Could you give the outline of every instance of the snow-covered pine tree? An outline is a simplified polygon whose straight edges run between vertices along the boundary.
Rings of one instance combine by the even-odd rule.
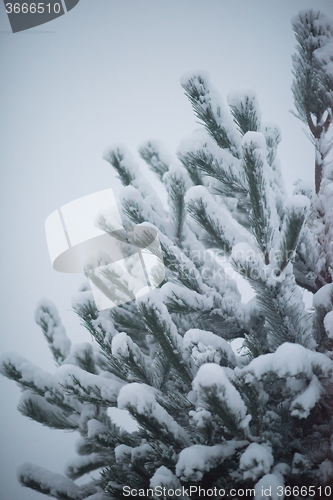
[[[51,428],[77,430],[81,436],[77,446],[78,456],[67,464],[65,477],[27,463],[19,469],[20,483],[52,497],[64,500],[123,498],[123,486],[142,491],[159,486],[179,491],[184,499],[192,485],[190,499],[200,498],[196,488],[223,490],[256,488],[255,499],[262,499],[262,489],[271,487],[275,498],[284,498],[281,487],[293,498],[327,498],[333,481],[332,419],[333,415],[333,290],[332,279],[333,191],[332,163],[328,164],[329,130],[332,118],[333,77],[332,68],[333,23],[320,12],[305,11],[292,20],[298,43],[295,59],[293,91],[298,115],[308,126],[316,151],[314,190],[299,182],[293,196],[287,198],[282,185],[276,150],[281,137],[278,127],[262,123],[257,98],[253,92],[229,94],[227,110],[205,73],[194,73],[183,76],[182,85],[203,128],[182,142],[176,159],[169,156],[157,141],[150,141],[140,147],[140,155],[162,181],[168,193],[167,211],[142,176],[138,165],[124,147],[116,146],[105,152],[105,159],[115,168],[124,187],[121,196],[125,225],[154,226],[158,232],[167,276],[161,287],[136,300],[99,313],[87,286],[73,298],[73,307],[96,342],[72,347],[53,304],[45,301],[39,305],[36,316],[58,367],[53,375],[44,372],[19,355],[10,353],[2,357],[1,371],[24,389],[18,409],[25,415]],[[256,297],[244,305],[234,281],[225,273],[222,257],[230,259],[234,267],[252,286]],[[131,433],[113,423],[111,406],[128,411],[138,426]],[[86,473],[102,468],[99,478],[79,486],[73,481]],[[302,300],[302,288],[314,293],[313,310],[307,311]],[[243,354],[236,356],[229,342],[236,338],[244,338]],[[106,215],[99,221],[104,230],[113,232]],[[175,498],[168,491],[162,498]]]

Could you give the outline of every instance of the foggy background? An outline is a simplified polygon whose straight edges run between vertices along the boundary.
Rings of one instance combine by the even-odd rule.
[[[81,0],[73,10],[58,19],[25,32],[12,34],[3,3],[0,4],[1,79],[0,83],[1,129],[1,295],[1,352],[14,350],[44,369],[54,372],[55,365],[39,328],[34,322],[35,305],[43,296],[55,302],[72,342],[90,341],[90,336],[79,324],[79,320],[71,309],[71,297],[83,280],[83,276],[57,273],[51,266],[45,241],[44,222],[48,215],[65,203],[106,188],[120,186],[107,162],[102,160],[102,151],[113,142],[122,142],[136,154],[137,146],[145,140],[154,138],[162,140],[171,152],[175,151],[181,139],[198,127],[190,105],[179,84],[179,77],[189,70],[206,69],[223,98],[233,89],[249,88],[257,91],[264,122],[277,122],[283,132],[279,155],[288,191],[298,176],[312,181],[314,176],[314,154],[312,146],[302,131],[302,125],[289,111],[293,106],[291,90],[291,57],[296,42],[289,21],[299,10],[314,7],[333,17],[333,3],[329,0],[284,0],[274,1],[252,0]],[[79,435],[49,429],[20,415],[16,408],[20,393],[15,383],[0,376],[1,396],[1,437],[0,500],[37,500],[45,497],[18,484],[15,469],[24,462],[29,461],[62,474],[65,462],[74,455],[74,444]]]

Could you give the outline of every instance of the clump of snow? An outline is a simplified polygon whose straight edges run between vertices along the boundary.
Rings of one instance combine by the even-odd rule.
[[[240,469],[244,471],[243,474],[244,480],[249,479],[256,480],[264,474],[268,474],[274,462],[274,456],[273,458],[271,447],[267,445],[263,444],[259,444],[254,442],[250,444],[240,458]]]
[[[133,418],[127,410],[116,408],[118,407],[109,407],[106,412],[111,420],[111,422],[130,433],[135,432],[139,429],[137,422]]]
[[[333,311],[331,311],[327,313],[324,318],[324,327],[327,334],[329,338],[333,340]]]
[[[167,468],[164,466],[162,466],[157,469],[153,475],[150,480],[150,488],[156,488],[157,486],[164,487],[171,489],[175,489],[181,486],[179,481],[175,475]]]
[[[211,332],[198,329],[191,329],[186,332],[183,338],[183,347],[184,357],[188,359],[192,358],[196,366],[199,366],[208,362],[213,362],[219,364],[222,362],[230,364],[233,366],[236,364],[236,359],[233,351],[230,345],[227,341]]]
[[[208,425],[212,425],[212,416],[210,412],[200,407],[197,407],[195,411],[191,410],[189,414],[191,421],[194,425],[200,429],[200,428],[204,428]]]
[[[321,308],[325,309],[329,312],[332,308],[333,302],[333,283],[329,284],[327,284],[322,287],[314,294],[313,299],[313,304],[316,309]]]
[[[242,145],[245,148],[254,147],[254,149],[262,150],[265,154],[266,157],[266,141],[264,135],[260,132],[249,131],[243,136]]]
[[[194,481],[200,481],[205,473],[214,468],[221,463],[227,458],[235,454],[236,450],[240,447],[245,445],[247,441],[231,441],[224,444],[219,444],[214,446],[198,445],[194,445],[184,449],[180,452],[178,461],[176,467],[176,475],[182,480],[187,482]]]
[[[322,386],[317,377],[314,374],[309,385],[305,391],[294,399],[290,406],[291,415],[300,418],[307,418],[309,415],[311,410],[320,399],[321,395],[323,391]]]
[[[292,468],[291,473],[294,474],[300,474],[306,472],[310,470],[312,465],[310,459],[306,456],[299,453],[295,453],[293,457],[292,464]]]
[[[158,422],[161,427],[161,433],[167,433],[168,435],[172,435],[175,440],[184,444],[189,445],[190,443],[190,439],[187,433],[167,412],[156,400],[154,395],[154,391],[151,387],[144,384],[134,383],[125,385],[120,391],[118,398],[118,408],[123,409],[128,409],[130,412],[133,411],[137,414],[148,417]]]
[[[116,446],[114,450],[117,463],[128,463],[131,461],[131,457],[132,447],[123,444]]]
[[[105,438],[108,434],[108,430],[105,425],[100,422],[101,421],[94,419],[92,419],[87,422],[87,435],[88,439],[93,439],[101,437]]]
[[[285,200],[285,207],[287,210],[299,213],[302,212],[307,212],[310,207],[310,202],[309,198],[303,195],[299,194],[295,194]]]
[[[278,377],[297,376],[295,375],[303,374],[309,378],[312,378],[314,371],[318,371],[325,376],[330,376],[333,370],[333,361],[323,354],[318,352],[312,351],[298,344],[288,343],[284,343],[273,353],[262,355],[254,359],[245,367],[241,369],[235,368],[236,373],[242,372],[252,374],[259,380],[266,374],[273,371]],[[248,380],[250,381],[251,376]]]
[[[247,409],[244,402],[236,388],[231,384],[224,368],[214,363],[206,363],[200,367],[192,383],[193,389],[197,392],[199,397],[198,399],[199,403],[198,406],[205,406],[205,400],[207,393],[211,393],[213,391],[223,405],[226,405],[240,426],[245,426],[249,423],[249,418],[247,418]]]
[[[112,354],[115,356],[128,357],[129,355],[128,342],[129,337],[128,336],[125,332],[122,332],[115,335],[112,340]]]

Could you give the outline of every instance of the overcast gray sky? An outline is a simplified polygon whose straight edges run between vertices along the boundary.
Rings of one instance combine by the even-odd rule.
[[[314,156],[311,145],[302,131],[302,124],[288,112],[292,107],[291,80],[291,58],[295,42],[289,19],[299,11],[312,6],[333,17],[332,0],[99,0],[81,0],[77,7],[61,18],[26,32],[11,34],[3,3],[0,4],[1,88],[1,224],[3,240],[1,251],[1,351],[15,350],[46,370],[54,371],[52,359],[34,319],[35,305],[42,296],[56,302],[71,340],[81,342],[90,339],[71,310],[70,299],[83,277],[57,273],[51,268],[45,240],[44,223],[48,215],[63,204],[99,190],[119,186],[108,164],[102,160],[102,151],[113,142],[124,142],[135,154],[138,144],[149,138],[161,139],[172,153],[181,139],[197,127],[191,108],[179,84],[180,75],[190,70],[203,69],[209,72],[213,82],[224,97],[231,89],[248,88],[256,90],[260,103],[264,121],[277,122],[283,131],[279,153],[288,190],[298,176],[312,181]],[[43,496],[35,492],[21,488],[16,481],[16,469],[22,462],[30,461],[61,473],[66,460],[74,455],[74,434],[52,431],[21,416],[16,409],[19,393],[15,384],[1,377],[1,459],[0,500],[37,500]]]

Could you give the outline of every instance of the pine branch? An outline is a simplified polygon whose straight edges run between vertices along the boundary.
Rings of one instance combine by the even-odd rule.
[[[265,178],[264,167],[264,160],[260,144],[260,136],[256,136],[254,140],[252,135],[249,137],[245,135],[246,141],[243,147],[243,163],[248,186],[251,208],[250,218],[252,225],[252,229],[257,241],[259,247],[265,259],[267,265],[269,261],[268,255],[272,236],[273,229],[270,222],[271,214],[271,207],[267,197],[268,195],[268,186]]]
[[[186,181],[182,172],[171,172],[164,177],[166,184],[169,197],[170,212],[174,231],[174,240],[181,249],[184,238],[184,227],[186,215],[185,195],[186,191]]]
[[[51,301],[43,300],[37,307],[35,315],[35,321],[42,329],[44,335],[55,360],[59,364],[61,364],[69,353],[71,344],[69,339],[61,322],[57,309]]]
[[[259,107],[257,102],[257,98],[255,93],[247,91],[246,93],[240,95],[239,93],[235,92],[231,92],[228,96],[228,103],[230,107],[232,115],[240,133],[243,135],[250,131],[259,131],[260,125],[260,112]]]
[[[113,339],[112,344],[112,353],[128,371],[129,375],[127,380],[145,383],[152,386],[154,385],[153,381],[154,381],[152,372],[149,363],[149,359],[131,339],[125,332],[117,334]]]
[[[212,177],[221,183],[221,186],[216,186],[215,188],[219,195],[229,197],[245,197],[247,194],[247,190],[245,186],[245,179],[243,179],[240,171],[238,176],[233,173],[232,164],[228,164],[226,156],[217,157],[203,149],[192,153],[182,154],[181,158],[183,163],[191,166],[192,170],[198,169],[208,176]],[[197,184],[203,184],[201,182]]]
[[[46,426],[54,429],[71,430],[77,430],[79,426],[76,420],[70,416],[68,416],[57,407],[49,403],[42,397],[34,394],[28,391],[26,391],[21,398],[18,409],[22,414]]]
[[[170,162],[169,158],[166,158],[166,155],[163,150],[161,144],[156,141],[147,141],[140,146],[139,149],[140,156],[144,159],[151,169],[152,171],[156,173],[161,181],[164,174],[169,170]]]
[[[231,120],[226,117],[217,97],[207,81],[207,76],[193,74],[189,76],[185,75],[182,79],[182,85],[185,91],[185,95],[189,98],[195,114],[202,122],[208,132],[222,149],[228,149],[237,159],[239,156],[237,139],[237,134],[233,133]]]
[[[81,493],[79,486],[69,479],[62,475],[53,473],[41,467],[29,463],[25,463],[18,471],[19,480],[22,485],[28,487],[45,495],[51,496],[60,500],[81,500],[84,498]]]
[[[293,257],[305,222],[310,204],[308,198],[298,195],[292,197],[287,208],[283,226],[281,231],[280,242],[278,253],[275,259],[276,264],[281,273]]]
[[[179,373],[183,382],[188,385],[191,383],[192,377],[191,372],[184,362],[181,351],[181,338],[177,332],[177,330],[164,304],[152,301],[149,297],[147,301],[140,300],[138,308],[146,324],[148,330],[158,343],[163,351],[164,355],[168,358],[175,371]]]

